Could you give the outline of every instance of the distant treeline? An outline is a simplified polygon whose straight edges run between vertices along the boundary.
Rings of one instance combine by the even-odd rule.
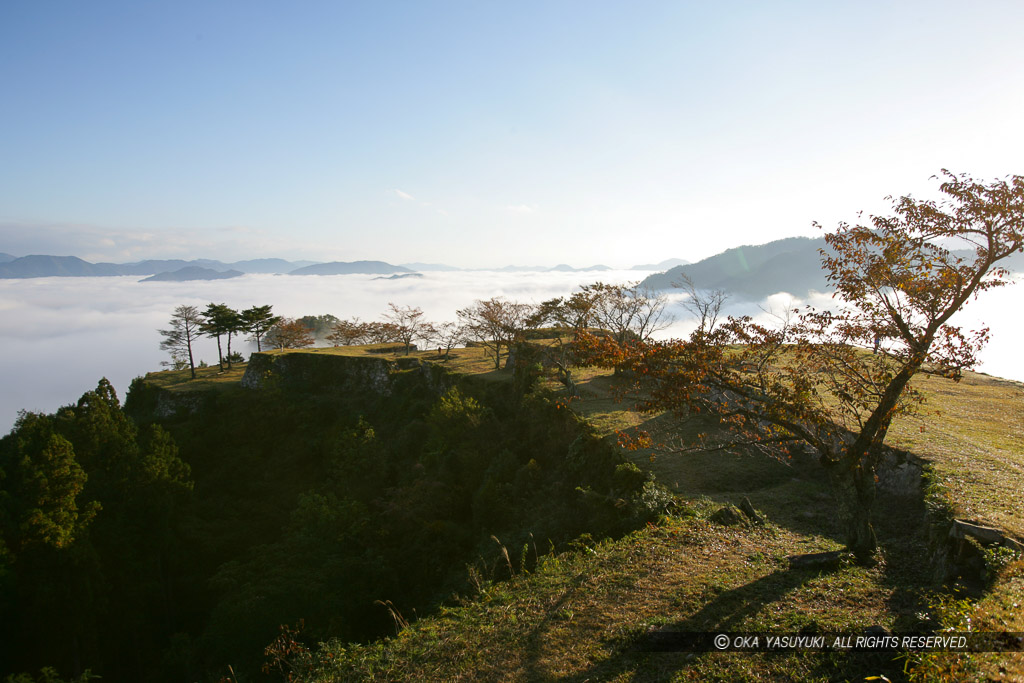
[[[246,333],[261,351],[263,344],[279,349],[303,348],[314,345],[318,340],[337,346],[396,343],[403,346],[407,355],[419,341],[448,357],[453,348],[471,342],[487,348],[497,369],[514,344],[527,337],[530,331],[548,325],[573,333],[593,326],[608,331],[621,341],[628,335],[643,341],[672,322],[666,311],[668,297],[638,282],[611,284],[597,283],[581,286],[572,296],[555,298],[536,305],[498,297],[477,301],[458,311],[455,321],[432,322],[426,319],[421,308],[390,303],[380,320],[341,319],[331,314],[309,315],[296,319],[274,316],[271,305],[256,306],[240,311],[212,302],[202,311],[191,305],[178,306],[173,312],[168,329],[159,331],[164,338],[160,346],[171,354],[171,360],[163,364],[177,370],[188,368],[195,379],[194,341],[203,336],[217,339],[218,363],[222,369],[243,358],[230,350],[233,337]],[[684,276],[677,286],[693,289]]]

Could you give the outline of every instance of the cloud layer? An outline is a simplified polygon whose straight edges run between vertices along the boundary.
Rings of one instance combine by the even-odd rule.
[[[142,283],[133,277],[0,280],[0,346],[0,373],[6,389],[0,396],[0,434],[9,430],[19,409],[48,412],[74,401],[105,375],[123,395],[133,377],[158,369],[167,356],[159,348],[159,329],[166,327],[174,307],[185,303],[203,307],[210,302],[225,303],[235,308],[272,304],[276,313],[291,317],[331,313],[341,318],[377,319],[389,304],[421,307],[430,321],[454,320],[456,311],[479,298],[499,296],[530,303],[565,294],[597,279],[613,283],[640,279],[648,273],[633,271],[595,273],[514,273],[479,271],[426,273],[416,280],[378,280],[369,275],[315,276],[248,275],[227,281]],[[984,372],[1024,381],[1024,365],[1015,347],[1024,323],[1000,312],[1019,309],[1022,281],[1017,286],[990,291],[964,311],[957,322],[972,327],[987,323],[992,329],[992,341],[982,355]],[[663,336],[685,336],[694,326],[678,303],[682,295],[673,292],[671,312],[679,319]],[[823,295],[803,303],[778,294],[762,304],[777,307],[807,303],[828,307],[832,299]],[[201,341],[197,357],[215,363],[217,349],[211,340]],[[757,304],[729,306],[727,314],[766,315]]]
[[[20,409],[48,412],[74,401],[106,376],[122,395],[134,377],[156,370],[168,355],[159,349],[161,328],[166,328],[174,308],[184,303],[203,307],[210,302],[225,303],[236,309],[272,303],[275,313],[291,317],[331,313],[341,318],[377,319],[391,302],[401,306],[420,306],[431,321],[455,320],[456,311],[476,299],[497,296],[535,302],[565,294],[596,277],[591,273],[542,273],[454,272],[426,274],[414,280],[379,280],[370,275],[318,276],[254,275],[219,281],[139,283],[137,277],[75,278],[46,278],[0,281],[0,347],[0,375],[8,389],[0,394],[0,434],[8,431]],[[644,272],[624,271],[600,274],[605,281],[637,280],[648,274]],[[200,341],[197,358],[216,363],[216,346],[212,340]]]

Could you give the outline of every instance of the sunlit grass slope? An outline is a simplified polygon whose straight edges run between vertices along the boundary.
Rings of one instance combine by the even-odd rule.
[[[571,405],[612,439],[617,430],[645,429],[660,447],[632,452],[634,461],[652,471],[686,501],[683,513],[627,537],[541,560],[534,572],[522,571],[509,582],[483,584],[479,593],[433,617],[416,621],[389,640],[368,645],[327,644],[313,654],[315,664],[307,680],[570,680],[648,681],[701,680],[860,680],[881,674],[892,680],[986,680],[1021,676],[1021,656],[993,654],[913,656],[811,652],[794,654],[644,653],[635,649],[643,633],[655,628],[697,631],[858,632],[873,625],[900,632],[941,627],[1023,630],[1024,563],[1010,564],[979,601],[939,597],[944,590],[933,583],[928,516],[920,497],[880,498],[876,523],[885,560],[870,569],[846,563],[834,570],[820,571],[790,566],[788,556],[841,548],[831,495],[820,468],[745,453],[678,453],[672,448],[708,425],[680,425],[672,416],[641,414],[613,398],[608,373],[586,369],[577,375],[580,398]],[[957,384],[932,378],[920,382],[930,401],[921,415],[901,421],[893,430],[892,443],[933,464],[954,514],[1019,532],[1017,499],[1023,486],[1020,414],[1024,403],[1020,385],[973,373]],[[765,527],[722,526],[707,519],[718,504],[739,502],[745,495],[769,520]]]

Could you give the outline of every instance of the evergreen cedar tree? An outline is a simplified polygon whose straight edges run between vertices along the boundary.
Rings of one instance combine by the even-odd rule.
[[[248,332],[257,344],[257,350],[262,351],[261,343],[267,332],[281,321],[281,317],[273,315],[271,305],[257,306],[238,312],[223,304],[210,303],[202,313],[194,306],[184,305],[176,307],[172,316],[169,330],[159,330],[164,339],[160,344],[161,349],[168,351],[173,359],[169,364],[175,369],[183,369],[186,354],[192,379],[195,379],[195,365],[192,349],[192,343],[202,335],[217,338],[219,365],[223,368],[224,357],[221,347],[221,337],[225,336],[227,340],[227,363],[230,370],[232,360],[231,341],[234,334]]]
[[[203,313],[202,331],[209,337],[216,338],[218,350],[218,362],[221,370],[224,365],[224,356],[222,352],[221,341],[222,336],[226,337],[227,343],[227,361],[228,369],[231,369],[231,339],[233,334],[242,330],[242,322],[238,312],[223,304],[215,304],[211,302]]]
[[[262,351],[262,339],[267,332],[282,319],[281,317],[273,315],[271,305],[265,305],[263,306],[254,306],[248,309],[241,311],[239,315],[243,329],[251,334],[253,339],[257,344],[257,352]]]
[[[195,379],[195,366],[192,349],[192,343],[201,336],[203,320],[199,311],[195,306],[183,305],[176,307],[171,319],[169,330],[159,330],[164,339],[160,344],[161,349],[168,351],[172,358],[172,364],[176,370],[184,368],[179,367],[184,355],[187,355],[192,379]]]
[[[138,426],[122,411],[113,386],[105,379],[73,405],[63,406],[53,416],[21,411],[12,432],[0,439],[0,572],[5,587],[0,593],[0,675],[13,674],[4,680],[24,680],[14,673],[45,664],[67,672],[103,664],[105,680],[139,680],[137,652],[159,652],[156,644],[169,637],[177,608],[173,598],[175,583],[167,571],[177,563],[175,522],[192,486],[189,466],[181,460],[170,435],[157,425]]]
[[[923,398],[909,383],[919,371],[959,381],[962,371],[976,364],[978,350],[987,339],[988,329],[967,333],[948,322],[973,296],[1009,283],[1009,273],[999,262],[1024,249],[1024,176],[1014,176],[987,184],[942,170],[939,201],[921,201],[908,196],[893,200],[893,216],[871,217],[867,225],[841,225],[825,237],[829,250],[822,250],[822,264],[841,304],[838,313],[807,308],[782,317],[783,325],[770,328],[747,318],[730,318],[719,326],[702,326],[688,340],[652,341],[629,337],[625,342],[580,332],[577,349],[582,361],[624,369],[644,407],[653,410],[670,409],[679,415],[710,414],[720,419],[729,437],[705,437],[698,447],[708,449],[743,444],[783,450],[811,447],[827,470],[835,487],[848,548],[862,564],[871,562],[878,546],[870,519],[883,443],[893,418],[918,406]]]

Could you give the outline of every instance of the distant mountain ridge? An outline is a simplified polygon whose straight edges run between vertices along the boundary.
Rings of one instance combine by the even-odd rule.
[[[313,264],[310,260],[293,262],[280,259],[258,259],[228,263],[207,259],[182,260],[178,259],[164,260],[148,260],[125,264],[103,263],[91,263],[74,256],[34,255],[5,259],[9,254],[1,254],[0,259],[0,278],[8,279],[46,277],[87,277],[133,275],[141,276],[175,272],[187,267],[205,268],[214,271],[223,272],[234,270],[243,273],[271,273],[286,272]]]
[[[396,266],[380,261],[356,261],[354,262],[330,262],[311,265],[290,271],[288,275],[326,275],[349,274],[369,274],[386,275],[402,273],[413,273],[411,269],[400,266]]]
[[[689,265],[691,262],[684,259],[674,258],[670,258],[654,264],[633,265],[631,270],[664,271],[677,266]]]
[[[139,282],[179,281],[201,281],[227,279],[237,277],[244,275],[241,271],[236,270],[220,271],[194,266],[188,266],[172,272],[164,272],[145,278]]]
[[[685,274],[698,289],[720,289],[742,299],[758,300],[775,293],[784,291],[796,296],[804,296],[811,291],[830,291],[822,269],[820,250],[828,246],[823,238],[793,237],[758,245],[746,245],[730,249],[693,264],[676,266],[663,273],[653,274],[642,282],[655,290],[668,290]]]
[[[818,251],[826,246],[823,238],[793,237],[762,244],[738,246],[693,264],[677,257],[656,263],[632,266],[631,270],[664,271],[646,277],[643,283],[655,289],[666,290],[685,272],[701,289],[722,289],[744,299],[758,299],[782,290],[800,296],[812,290],[828,291]],[[302,275],[355,274],[392,275],[419,272],[443,272],[485,270],[504,272],[600,272],[614,270],[603,264],[580,268],[563,264],[553,266],[507,266],[500,268],[461,268],[435,263],[408,263],[397,266],[381,261],[330,262],[292,261],[276,258],[251,259],[229,263],[207,259],[179,260],[148,260],[126,264],[92,263],[74,256],[34,255],[19,257],[0,252],[0,279],[48,277],[93,277],[131,275],[144,276],[174,273],[184,268],[204,268],[214,272],[269,273]],[[1024,254],[1016,254],[1006,262],[1007,269],[1024,272]]]
[[[404,263],[399,265],[414,271],[427,272],[448,272],[461,271],[465,269],[444,264],[430,263],[415,262],[413,263]]]
[[[28,278],[54,276],[107,276],[129,274],[119,270],[119,265],[102,263],[93,264],[73,256],[30,255],[0,264],[0,277],[7,278]]]
[[[409,263],[397,266],[386,262],[365,260],[348,262],[289,261],[277,258],[252,259],[228,263],[210,259],[184,260],[180,259],[150,260],[122,264],[108,263],[91,263],[75,256],[34,255],[21,257],[0,253],[0,279],[11,279],[45,277],[94,277],[127,275],[146,276],[176,273],[184,268],[201,268],[216,272],[239,271],[243,274],[252,273],[307,275],[355,274],[387,275],[420,272],[447,272],[481,270],[496,270],[500,272],[601,272],[615,270],[602,264],[579,268],[564,264],[553,266],[521,266],[511,265],[500,268],[462,268],[436,263]],[[680,259],[671,259],[653,266],[633,266],[633,270],[656,270],[660,266],[686,262]],[[160,278],[168,281],[174,278]]]

